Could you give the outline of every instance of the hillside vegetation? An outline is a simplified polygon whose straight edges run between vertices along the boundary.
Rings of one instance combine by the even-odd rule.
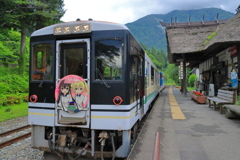
[[[13,105],[11,104],[19,103],[25,101],[27,101],[28,87],[28,79],[29,49],[29,38],[26,39],[27,46],[26,44],[25,48],[24,57],[25,61],[24,68],[25,66],[25,71],[23,74],[19,74],[19,66],[18,64],[20,48],[20,44],[21,34],[18,32],[12,29],[10,30],[4,32],[6,33],[0,33],[0,54],[1,52],[0,59],[0,86],[1,90],[0,97],[0,106]]]

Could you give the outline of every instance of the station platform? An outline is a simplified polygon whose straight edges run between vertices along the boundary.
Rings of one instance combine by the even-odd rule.
[[[220,112],[208,107],[208,104],[199,104],[191,100],[191,97],[189,93],[185,97],[178,89],[173,86],[169,86],[160,94],[153,107],[129,155],[128,160],[151,160],[155,157],[153,155],[154,150],[155,136],[158,131],[160,134],[160,147],[159,151],[161,160],[239,160],[240,154],[239,150],[240,146],[240,119],[227,119],[224,114],[220,114]]]

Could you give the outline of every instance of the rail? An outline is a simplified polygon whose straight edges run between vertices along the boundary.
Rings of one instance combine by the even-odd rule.
[[[16,137],[7,141],[0,143],[0,149],[9,145],[11,145],[11,144],[19,141],[29,137],[31,136],[31,133],[30,132],[23,135]]]
[[[27,125],[14,129],[1,133],[0,132],[0,137],[1,137],[12,134],[12,133],[20,131],[31,127],[31,125]]]
[[[19,136],[3,142],[1,143],[0,144],[0,149],[9,145],[11,145],[11,144],[19,141],[29,137],[31,136],[31,132],[24,134]],[[31,125],[27,125],[25,126],[24,126],[14,129],[1,133],[0,132],[0,137],[2,137],[12,134],[16,132],[19,132],[20,131],[31,127]]]

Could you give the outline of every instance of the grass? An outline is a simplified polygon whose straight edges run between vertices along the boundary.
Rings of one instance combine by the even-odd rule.
[[[237,98],[236,105],[240,105],[240,96],[237,96]]]
[[[23,117],[28,115],[28,103],[26,102],[23,103],[14,105],[5,107],[0,106],[0,122],[1,122],[12,119],[20,117]]]
[[[195,88],[193,87],[187,87],[187,90],[190,91],[195,90]]]

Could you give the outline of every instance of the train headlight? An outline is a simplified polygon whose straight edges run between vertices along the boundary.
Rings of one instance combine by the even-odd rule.
[[[84,25],[82,25],[82,30],[85,32],[90,31],[90,25],[88,24]]]
[[[76,33],[77,33],[81,31],[81,26],[79,25],[75,26],[73,26],[73,32]]]
[[[54,29],[54,33],[57,34],[61,34],[62,32],[62,27],[57,27],[55,28]]]
[[[54,34],[57,35],[67,34],[71,34],[71,26],[63,26],[59,27],[55,27],[54,30]]]
[[[30,102],[35,103],[38,99],[37,95],[31,95],[30,98]]]
[[[78,25],[74,24],[76,25],[72,25],[66,26],[68,25],[63,26],[59,26],[54,28],[54,35],[59,35],[72,34],[87,33],[91,32],[91,24],[76,24]]]
[[[119,96],[117,96],[113,98],[113,103],[116,105],[120,105],[123,101],[121,97]]]
[[[70,26],[65,26],[67,27],[63,27],[63,33],[71,33]]]

